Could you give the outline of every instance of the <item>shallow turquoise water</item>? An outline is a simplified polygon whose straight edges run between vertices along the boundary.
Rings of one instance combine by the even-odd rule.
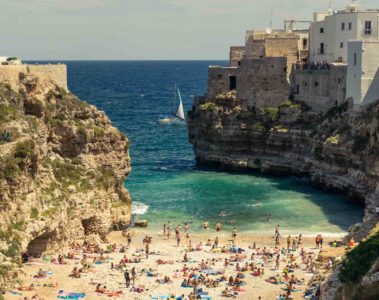
[[[240,231],[273,231],[274,224],[280,224],[283,230],[307,233],[324,232],[341,232],[347,230],[348,226],[362,219],[362,208],[347,204],[341,195],[327,194],[314,189],[304,180],[293,178],[273,178],[199,170],[195,165],[192,147],[188,142],[186,126],[167,126],[158,124],[157,120],[160,114],[166,114],[172,112],[172,88],[175,82],[180,86],[186,110],[190,109],[194,95],[203,95],[206,87],[208,65],[223,64],[227,62],[187,61],[149,61],[104,61],[68,62],[69,88],[81,98],[95,105],[106,112],[115,126],[127,134],[131,141],[132,172],[125,184],[136,202],[141,202],[149,206],[147,213],[137,218],[147,218],[151,229],[161,229],[163,224],[170,220],[173,224],[191,221],[194,229],[200,229],[200,223],[207,219],[212,225],[220,219],[217,215],[220,209],[231,210],[231,219]],[[272,221],[267,223],[266,216],[272,214]],[[231,225],[226,225],[229,231]],[[226,218],[221,222],[226,223]]]
[[[151,181],[141,184],[127,184],[135,199],[140,200],[149,205],[148,213],[138,218],[146,218],[152,226],[160,228],[170,220],[173,225],[185,222],[191,222],[193,230],[200,230],[203,221],[207,220],[212,226],[220,220],[225,229],[230,231],[234,225],[241,231],[248,231],[271,232],[276,224],[280,224],[283,232],[312,233],[318,232],[331,233],[338,233],[347,229],[352,223],[361,221],[360,208],[347,204],[342,196],[322,193],[309,185],[306,180],[294,178],[268,178],[259,176],[197,171],[192,171],[173,175],[161,180]],[[230,216],[224,217],[218,216],[220,210],[231,212]],[[272,220],[267,222],[267,216],[272,213]]]

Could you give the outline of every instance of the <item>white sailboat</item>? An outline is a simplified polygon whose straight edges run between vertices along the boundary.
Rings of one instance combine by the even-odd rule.
[[[174,94],[174,111],[172,116],[160,116],[159,121],[160,123],[165,124],[173,123],[178,124],[185,124],[185,116],[184,112],[183,103],[180,91],[175,85]],[[179,103],[176,109],[176,102],[177,96],[178,94],[179,102]]]

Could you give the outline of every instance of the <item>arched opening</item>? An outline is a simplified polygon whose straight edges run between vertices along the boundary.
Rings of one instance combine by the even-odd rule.
[[[27,251],[28,255],[36,258],[40,258],[41,257],[43,253],[47,251],[51,242],[52,241],[56,239],[56,232],[54,231],[52,232],[46,233],[41,235],[30,241],[27,247]]]

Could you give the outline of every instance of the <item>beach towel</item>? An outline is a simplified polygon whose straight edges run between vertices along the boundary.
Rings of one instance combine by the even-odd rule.
[[[58,295],[57,298],[62,299],[66,299],[77,300],[83,298],[85,298],[85,293],[66,292],[65,292],[61,290]]]

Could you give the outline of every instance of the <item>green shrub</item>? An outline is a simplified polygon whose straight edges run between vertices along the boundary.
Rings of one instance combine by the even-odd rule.
[[[37,208],[33,207],[31,210],[30,214],[30,218],[33,219],[34,219],[38,218],[39,214],[39,212]]]
[[[78,135],[82,136],[83,138],[87,138],[87,132],[85,127],[83,126],[85,125],[80,125],[78,126],[77,127],[77,131]]]
[[[57,211],[58,209],[58,207],[54,207],[50,208],[42,212],[41,215],[43,217],[47,217],[45,218],[53,216]]]
[[[33,140],[28,140],[21,142],[17,143],[14,152],[14,156],[17,157],[21,158],[25,158],[34,152],[35,146],[35,144]]]
[[[115,178],[115,174],[112,168],[110,167],[104,166],[100,166],[102,167],[98,168],[98,172],[100,173],[99,177],[97,178],[97,182],[102,186],[107,189],[107,188],[111,187],[114,183]]]
[[[12,139],[12,134],[8,131],[4,131],[0,133],[0,144],[3,143],[11,142],[13,138]]]
[[[356,283],[360,282],[361,278],[368,272],[373,264],[379,257],[379,232],[373,236],[369,238],[365,241],[361,243],[351,251],[347,255],[345,259],[342,263],[341,269],[339,274],[339,278],[341,282],[346,283]]]
[[[288,99],[284,101],[278,106],[281,108],[290,108],[292,109],[301,110],[301,105],[292,101],[289,99]]]
[[[105,134],[105,130],[102,128],[97,126],[93,126],[94,134],[95,137],[103,137]]]
[[[18,113],[17,115],[17,111],[15,107],[11,105],[7,105],[2,103],[0,105],[0,124],[1,124],[17,119]]]
[[[277,107],[272,107],[266,106],[268,107],[261,108],[261,113],[269,118],[273,121],[277,120],[279,116],[279,108]]]
[[[57,180],[65,185],[77,185],[82,175],[82,170],[81,166],[77,166],[72,163],[69,161],[62,161],[56,160],[52,163],[53,165],[53,171],[54,175]]]
[[[199,106],[200,110],[206,111],[205,110],[215,111],[217,109],[217,105],[213,102],[207,102],[203,104],[202,104]]]
[[[4,255],[8,257],[15,258],[19,255],[19,248],[20,244],[18,240],[14,239],[13,239],[10,246],[5,250],[5,249],[0,251],[4,254]]]

